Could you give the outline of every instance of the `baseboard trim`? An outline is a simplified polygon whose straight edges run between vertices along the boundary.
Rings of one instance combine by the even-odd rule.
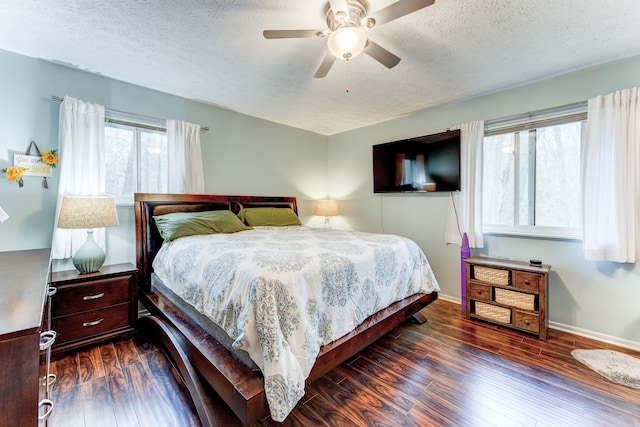
[[[456,297],[453,297],[439,293],[438,296],[438,298],[443,300],[461,305],[461,299]]]
[[[550,321],[549,324],[549,328],[558,330],[593,339],[621,347],[628,348],[633,350],[640,351],[640,343],[592,331],[583,329],[568,325]]]
[[[640,351],[640,343],[596,332],[557,322],[549,321],[549,328],[570,333],[621,347],[628,348],[633,350]],[[458,297],[454,297],[441,294],[437,295],[440,299],[460,305],[462,300]]]

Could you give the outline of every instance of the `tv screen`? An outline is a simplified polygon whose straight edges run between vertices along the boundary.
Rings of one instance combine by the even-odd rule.
[[[441,133],[381,144],[373,145],[373,165],[374,193],[409,192],[447,192],[460,190],[460,130],[454,130]]]

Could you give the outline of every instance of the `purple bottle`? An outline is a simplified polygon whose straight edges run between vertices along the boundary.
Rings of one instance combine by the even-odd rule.
[[[467,234],[463,233],[460,255],[461,259],[461,309],[466,312],[466,264],[464,260],[470,257],[470,251],[468,239]]]

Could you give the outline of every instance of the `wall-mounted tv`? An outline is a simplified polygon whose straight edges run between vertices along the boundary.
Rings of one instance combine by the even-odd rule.
[[[460,129],[441,133],[381,144],[373,145],[373,163],[374,193],[415,192],[447,192],[460,190]]]

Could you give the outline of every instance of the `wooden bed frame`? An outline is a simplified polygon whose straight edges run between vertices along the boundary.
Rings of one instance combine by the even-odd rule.
[[[139,298],[152,315],[140,318],[137,325],[146,338],[156,339],[170,357],[182,376],[194,402],[203,426],[220,424],[219,413],[214,412],[208,385],[212,388],[244,425],[249,425],[269,414],[264,391],[262,374],[251,370],[211,337],[206,331],[197,325],[162,293],[151,288],[152,262],[163,242],[153,222],[153,216],[180,211],[194,211],[227,209],[237,213],[242,207],[290,207],[297,213],[297,199],[290,197],[274,197],[167,194],[139,194],[135,195],[136,245],[136,255],[139,274]],[[349,334],[322,347],[307,382],[311,382],[325,374],[411,317],[421,324],[427,320],[419,311],[437,299],[438,293],[418,294],[402,300],[371,316]]]

